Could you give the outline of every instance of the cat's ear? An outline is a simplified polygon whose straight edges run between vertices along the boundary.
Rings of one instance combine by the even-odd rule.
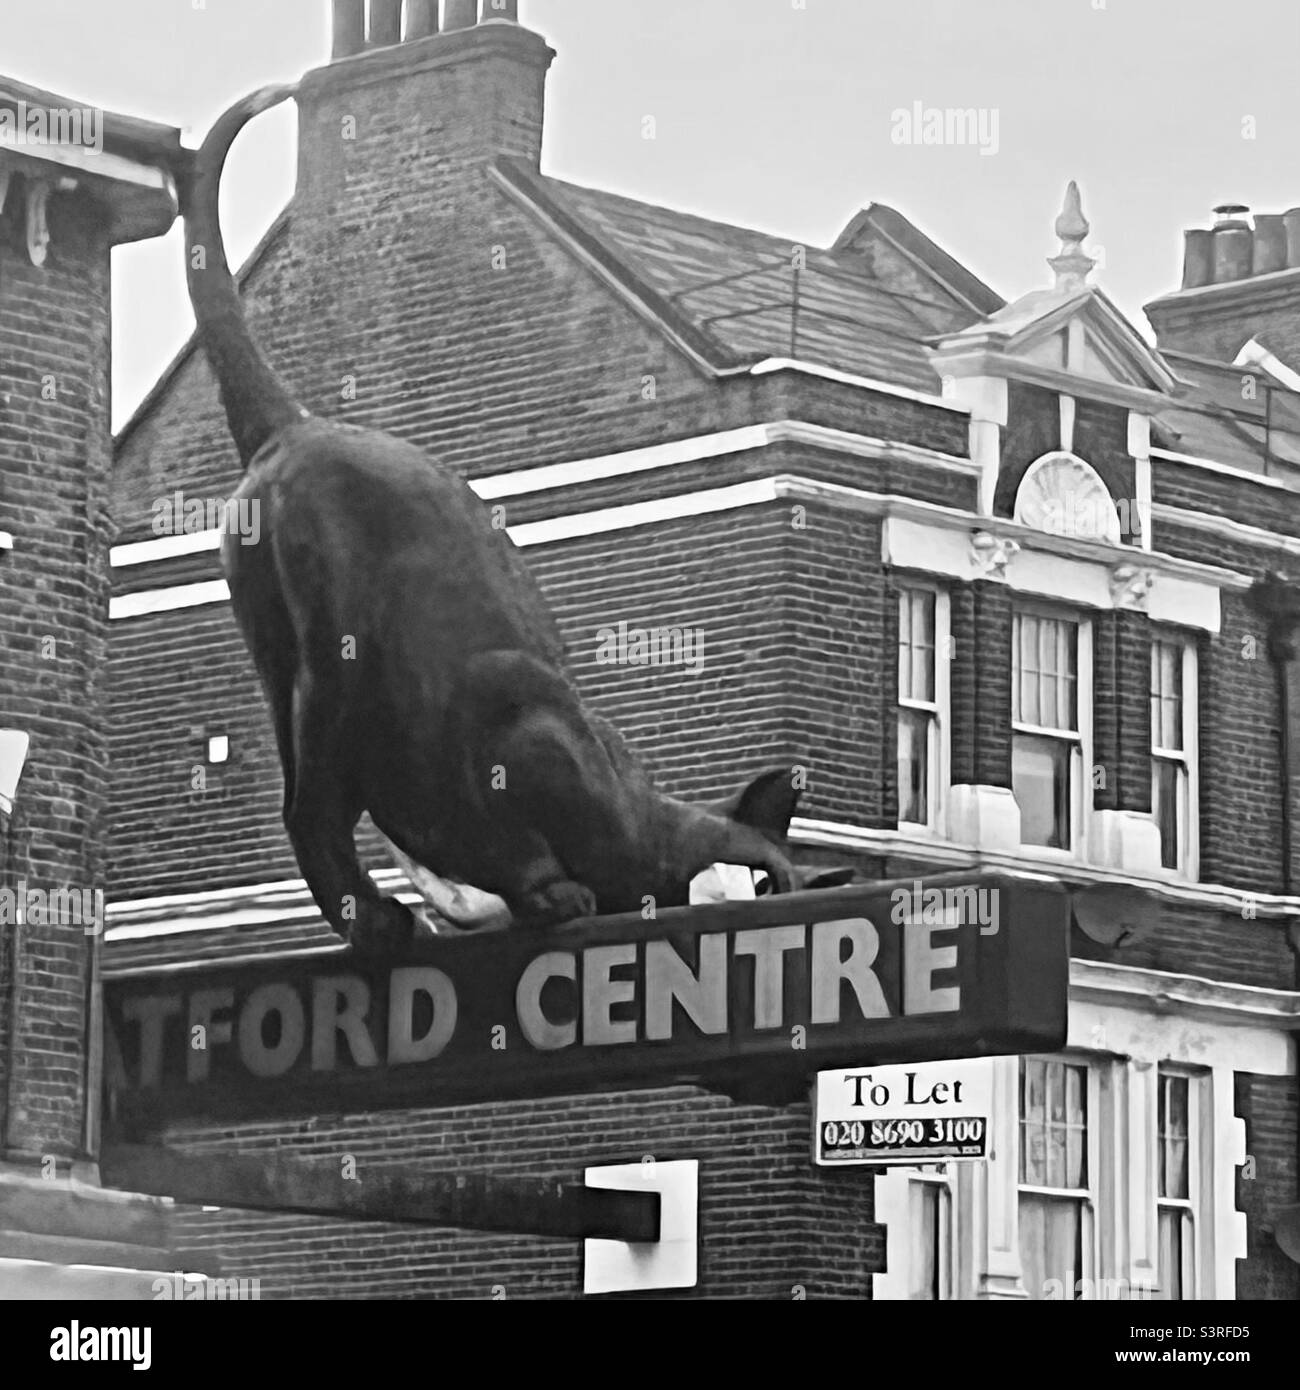
[[[792,786],[792,778],[789,769],[779,769],[762,774],[737,791],[733,796],[711,808],[715,812],[741,824],[752,827],[771,839],[781,840],[785,838],[801,792]]]

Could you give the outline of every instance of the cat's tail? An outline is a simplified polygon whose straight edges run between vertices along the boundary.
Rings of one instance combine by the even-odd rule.
[[[295,85],[264,87],[232,105],[216,122],[198,150],[175,173],[186,232],[187,282],[199,336],[216,376],[231,433],[245,468],[258,449],[278,430],[307,415],[274,374],[258,348],[248,328],[233,277],[228,266],[219,222],[218,195],[221,175],[228,150],[244,125],[253,117],[295,94]]]

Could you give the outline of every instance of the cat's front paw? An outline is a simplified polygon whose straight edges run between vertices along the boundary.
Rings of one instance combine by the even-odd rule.
[[[792,864],[780,856],[775,855],[762,866],[766,876],[765,885],[759,889],[759,894],[782,894],[792,892],[798,887],[797,874]]]
[[[596,915],[596,899],[591,890],[583,885],[569,880],[557,880],[526,894],[516,914],[524,926],[546,926]]]
[[[416,937],[418,924],[414,915],[406,906],[393,898],[386,898],[359,906],[358,919],[353,924],[348,938],[354,955],[361,960],[382,960],[400,956],[408,950]]]

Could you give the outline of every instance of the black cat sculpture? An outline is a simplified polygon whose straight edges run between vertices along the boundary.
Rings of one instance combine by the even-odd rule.
[[[361,953],[395,954],[411,939],[417,923],[405,905],[381,894],[358,862],[353,831],[363,811],[404,855],[431,873],[502,897],[516,925],[547,924],[595,914],[686,904],[691,877],[714,862],[764,869],[777,892],[795,887],[794,871],[781,847],[797,798],[789,771],[768,772],[723,805],[693,806],[659,793],[613,728],[586,709],[566,673],[564,648],[548,606],[515,547],[461,477],[395,437],[311,417],[278,382],[248,330],[226,260],[217,213],[219,180],[228,149],[247,120],[294,93],[280,86],[259,91],[226,111],[177,177],[186,228],[188,284],[201,341],[212,365],[245,475],[234,499],[260,512],[259,542],[224,534],[221,555],[235,613],[270,703],[283,772],[285,825],[306,882],[329,923]]]

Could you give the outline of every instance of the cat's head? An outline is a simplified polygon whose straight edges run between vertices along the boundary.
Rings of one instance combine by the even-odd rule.
[[[788,767],[762,773],[744,785],[731,796],[709,808],[716,814],[756,830],[774,844],[784,845],[790,824],[801,794],[801,788],[795,785],[796,777]]]

